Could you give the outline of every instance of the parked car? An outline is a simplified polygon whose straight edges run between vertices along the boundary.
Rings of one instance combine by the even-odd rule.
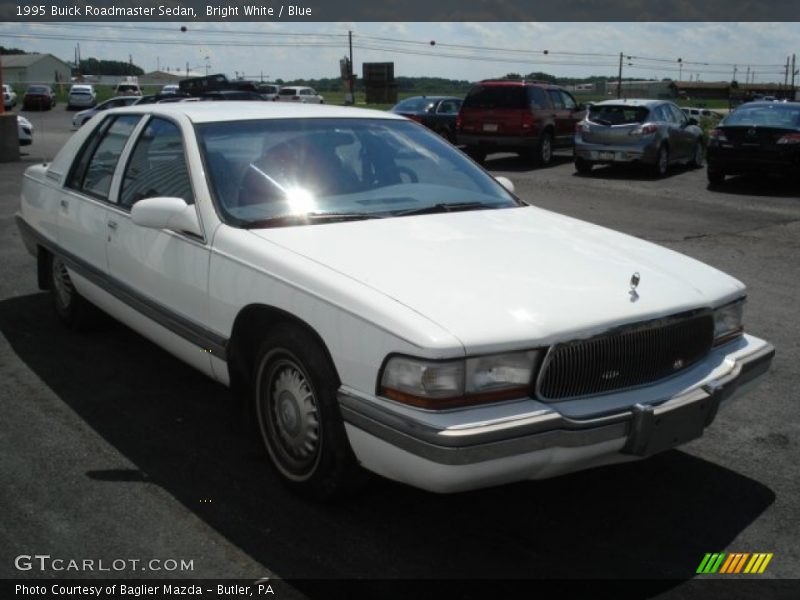
[[[800,164],[800,102],[751,102],[740,106],[721,121],[709,134],[707,177],[711,184],[723,184],[726,176],[745,173],[797,175]]]
[[[256,86],[256,91],[261,95],[264,100],[271,101],[277,101],[279,92],[280,90],[280,86],[271,84],[257,83]]]
[[[56,105],[56,97],[54,92],[49,85],[43,85],[35,84],[28,87],[23,98],[23,110],[49,110]]]
[[[16,106],[17,100],[17,95],[12,86],[7,84],[3,84],[3,100],[5,109],[11,109]]]
[[[299,86],[288,86],[286,87],[281,87],[278,93],[277,100],[284,102],[295,102],[311,104],[324,104],[324,97],[320,95],[312,88]]]
[[[744,284],[716,269],[652,243],[525,204],[513,194],[510,180],[492,177],[435,133],[388,112],[330,106],[293,107],[254,102],[233,104],[195,102],[133,106],[106,112],[74,135],[50,163],[29,166],[23,179],[17,224],[37,266],[40,285],[51,290],[56,313],[67,326],[78,327],[90,316],[91,302],[220,383],[248,391],[249,412],[276,473],[297,492],[327,499],[360,484],[364,469],[435,492],[451,492],[564,473],[649,456],[697,438],[731,400],[753,386],[767,370],[775,352],[770,344],[743,331]]]
[[[179,92],[179,84],[167,84],[162,87],[160,94],[175,94]]]
[[[32,123],[26,118],[20,115],[17,115],[19,146],[25,146],[33,144],[33,133],[34,129]]]
[[[143,94],[138,82],[138,78],[133,76],[126,76],[117,84],[115,91],[115,96],[142,96]]]
[[[705,150],[704,135],[696,120],[688,118],[684,112],[674,104],[668,101],[639,99],[618,99],[600,102],[590,107],[588,114],[576,127],[574,153],[576,170],[581,173],[589,173],[595,164],[610,164],[637,163],[649,166],[656,177],[664,177],[670,164],[691,164],[698,168],[703,165]]]
[[[450,141],[455,141],[455,132],[456,120],[462,102],[460,98],[448,96],[416,96],[404,100],[395,105],[391,110],[394,114],[399,114],[423,124]]]
[[[76,84],[71,87],[68,97],[68,102],[67,109],[80,108],[90,108],[96,105],[96,93],[92,85]]]
[[[141,100],[141,96],[122,96],[112,98],[97,105],[92,108],[76,113],[73,117],[72,122],[73,128],[78,129],[96,114],[103,112],[109,109],[122,107],[131,105]]]
[[[585,116],[585,110],[570,93],[558,86],[546,82],[503,80],[485,80],[473,86],[465,97],[458,116],[456,130],[457,143],[465,145],[467,153],[478,161],[485,159],[486,155],[495,152],[514,152],[530,157],[536,162],[543,165],[550,164],[554,148],[573,147],[575,124]]]
[[[696,119],[699,122],[701,118],[722,119],[722,114],[704,108],[684,107],[681,109],[687,117]]]
[[[135,102],[131,103],[137,105],[147,104],[169,102],[177,102],[190,97],[182,93],[178,92],[176,93],[163,93],[141,96]]]

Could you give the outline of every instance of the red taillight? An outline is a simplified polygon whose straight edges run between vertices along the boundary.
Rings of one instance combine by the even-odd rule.
[[[422,123],[422,117],[418,115],[407,115],[407,117],[414,121],[421,123]]]
[[[791,133],[783,136],[776,142],[779,144],[796,144],[800,143],[800,133]]]
[[[522,116],[522,121],[521,125],[522,129],[528,131],[533,129],[535,124],[536,120],[533,114],[529,112],[524,112]]]
[[[294,96],[293,95],[292,100],[300,100],[300,97],[298,96]]]
[[[654,133],[658,131],[658,126],[649,122],[648,124],[644,124],[637,128],[631,131],[629,135],[646,135]]]
[[[709,138],[716,141],[721,142],[726,142],[727,138],[723,130],[719,128],[714,128],[709,133]]]

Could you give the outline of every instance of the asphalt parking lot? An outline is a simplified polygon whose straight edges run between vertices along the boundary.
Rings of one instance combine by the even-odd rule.
[[[35,140],[18,163],[0,164],[0,426],[0,578],[60,576],[56,573],[19,572],[14,565],[16,555],[40,553],[65,558],[167,558],[193,560],[194,570],[169,576],[250,578],[282,576],[304,593],[304,579],[623,578],[659,580],[653,593],[671,593],[684,587],[707,552],[767,552],[775,554],[763,578],[796,578],[800,569],[800,412],[798,408],[800,381],[800,204],[797,181],[734,177],[721,190],[707,190],[704,170],[674,168],[659,182],[634,169],[596,169],[591,176],[576,176],[568,154],[558,156],[551,167],[536,169],[510,154],[488,158],[485,168],[513,180],[521,197],[537,205],[659,243],[724,270],[749,285],[746,330],[773,343],[778,353],[762,387],[721,413],[702,439],[646,461],[599,469],[546,481],[530,482],[451,496],[433,495],[376,478],[363,494],[339,506],[314,505],[291,496],[268,471],[260,450],[247,441],[229,393],[126,328],[113,322],[85,335],[67,332],[58,325],[47,296],[36,288],[34,259],[25,251],[14,221],[24,167],[51,157],[68,136],[71,114],[60,107],[48,113],[25,113],[35,125]],[[163,573],[125,573],[125,577],[160,577]]]

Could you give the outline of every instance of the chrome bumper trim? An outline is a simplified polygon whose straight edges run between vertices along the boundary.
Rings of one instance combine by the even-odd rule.
[[[522,454],[554,447],[582,447],[627,437],[622,453],[638,456],[648,456],[698,437],[715,418],[719,405],[735,393],[739,386],[757,378],[768,370],[775,352],[774,347],[767,344],[760,349],[738,360],[730,372],[716,380],[659,404],[635,406],[630,410],[598,418],[580,420],[567,418],[554,410],[542,410],[500,419],[450,427],[438,427],[373,401],[369,396],[345,387],[339,389],[338,398],[343,418],[347,423],[417,456],[445,465],[465,465]]]

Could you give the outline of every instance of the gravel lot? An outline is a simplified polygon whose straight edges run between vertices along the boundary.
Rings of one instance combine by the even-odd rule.
[[[59,573],[21,573],[13,568],[16,555],[40,553],[63,558],[172,558],[194,560],[194,570],[172,576],[257,578],[274,574],[284,578],[638,578],[660,580],[648,594],[681,592],[706,552],[774,552],[764,578],[796,578],[800,570],[800,418],[798,414],[800,343],[797,300],[800,289],[800,205],[797,182],[734,178],[720,191],[707,190],[704,170],[672,169],[668,178],[656,182],[637,170],[596,169],[591,177],[576,176],[569,155],[558,156],[553,166],[537,170],[509,154],[487,160],[487,169],[512,178],[520,196],[540,206],[652,240],[720,268],[748,284],[747,330],[774,343],[778,351],[769,377],[757,391],[720,414],[702,439],[646,461],[454,496],[435,496],[377,478],[364,494],[340,506],[315,506],[289,495],[266,469],[260,450],[247,441],[229,393],[121,325],[110,323],[90,334],[67,333],[57,324],[46,295],[36,289],[34,260],[25,252],[14,222],[22,171],[29,164],[51,157],[69,134],[69,114],[60,106],[50,113],[25,113],[35,125],[35,141],[20,163],[0,164],[0,400],[3,410],[0,426],[0,577],[56,577]],[[159,577],[162,573],[127,573],[123,575]],[[295,587],[310,592],[301,580]]]

